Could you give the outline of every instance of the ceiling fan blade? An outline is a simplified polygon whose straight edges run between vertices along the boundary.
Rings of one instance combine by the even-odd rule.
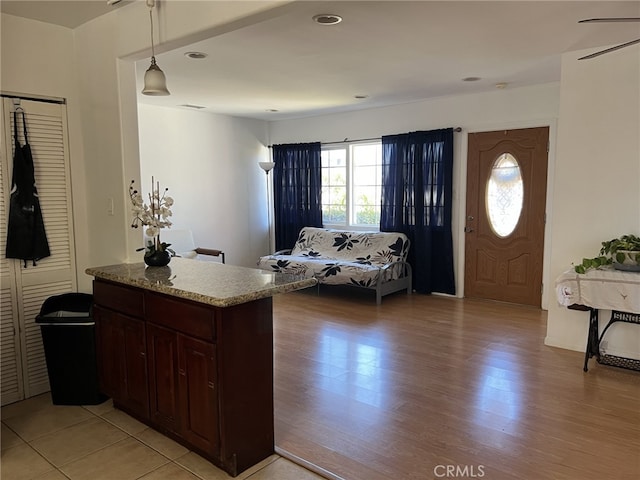
[[[618,50],[625,47],[640,43],[640,38],[635,40],[618,45],[601,51],[578,58],[578,60],[590,59],[610,52]]]
[[[640,22],[640,17],[614,17],[610,18],[594,18],[581,20],[577,23],[595,23],[618,22]]]

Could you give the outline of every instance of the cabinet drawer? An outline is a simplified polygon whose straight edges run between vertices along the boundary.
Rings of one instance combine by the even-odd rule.
[[[122,286],[95,279],[93,287],[94,302],[95,303],[132,316],[140,317],[144,317],[144,296],[142,290],[127,286]]]
[[[165,296],[148,292],[145,292],[145,304],[146,320],[167,327],[179,332],[198,338],[210,341],[215,341],[215,336],[214,309],[192,303],[186,300],[175,299]]]

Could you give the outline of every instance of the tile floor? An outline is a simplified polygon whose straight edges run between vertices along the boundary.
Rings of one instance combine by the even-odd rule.
[[[216,480],[232,478],[228,474],[179,444],[158,433],[119,410],[113,408],[111,401],[95,406],[54,406],[48,393],[25,400],[1,408],[1,479],[6,480],[155,480]],[[275,454],[235,477],[240,480],[321,480],[320,476],[278,455]]]

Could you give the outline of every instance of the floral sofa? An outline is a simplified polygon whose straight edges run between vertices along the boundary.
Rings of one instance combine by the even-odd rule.
[[[362,232],[335,230],[312,227],[303,227],[292,250],[281,250],[271,255],[261,257],[258,263],[259,268],[273,272],[299,274],[309,278],[314,277],[321,284],[346,284],[375,290],[377,304],[381,303],[382,296],[401,290],[412,292],[412,277],[411,266],[406,262],[410,241],[404,234],[395,232]]]

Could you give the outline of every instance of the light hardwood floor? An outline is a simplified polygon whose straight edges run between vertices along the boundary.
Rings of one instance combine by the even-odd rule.
[[[314,289],[277,296],[274,301],[276,443],[279,454],[303,459],[331,473],[330,477],[351,480],[397,480],[446,478],[525,479],[598,479],[633,480],[640,479],[640,373],[599,365],[591,359],[589,373],[582,372],[583,354],[545,346],[546,312],[533,308],[484,301],[435,296],[396,294],[384,298],[380,307],[368,291],[323,288],[318,297]]]

